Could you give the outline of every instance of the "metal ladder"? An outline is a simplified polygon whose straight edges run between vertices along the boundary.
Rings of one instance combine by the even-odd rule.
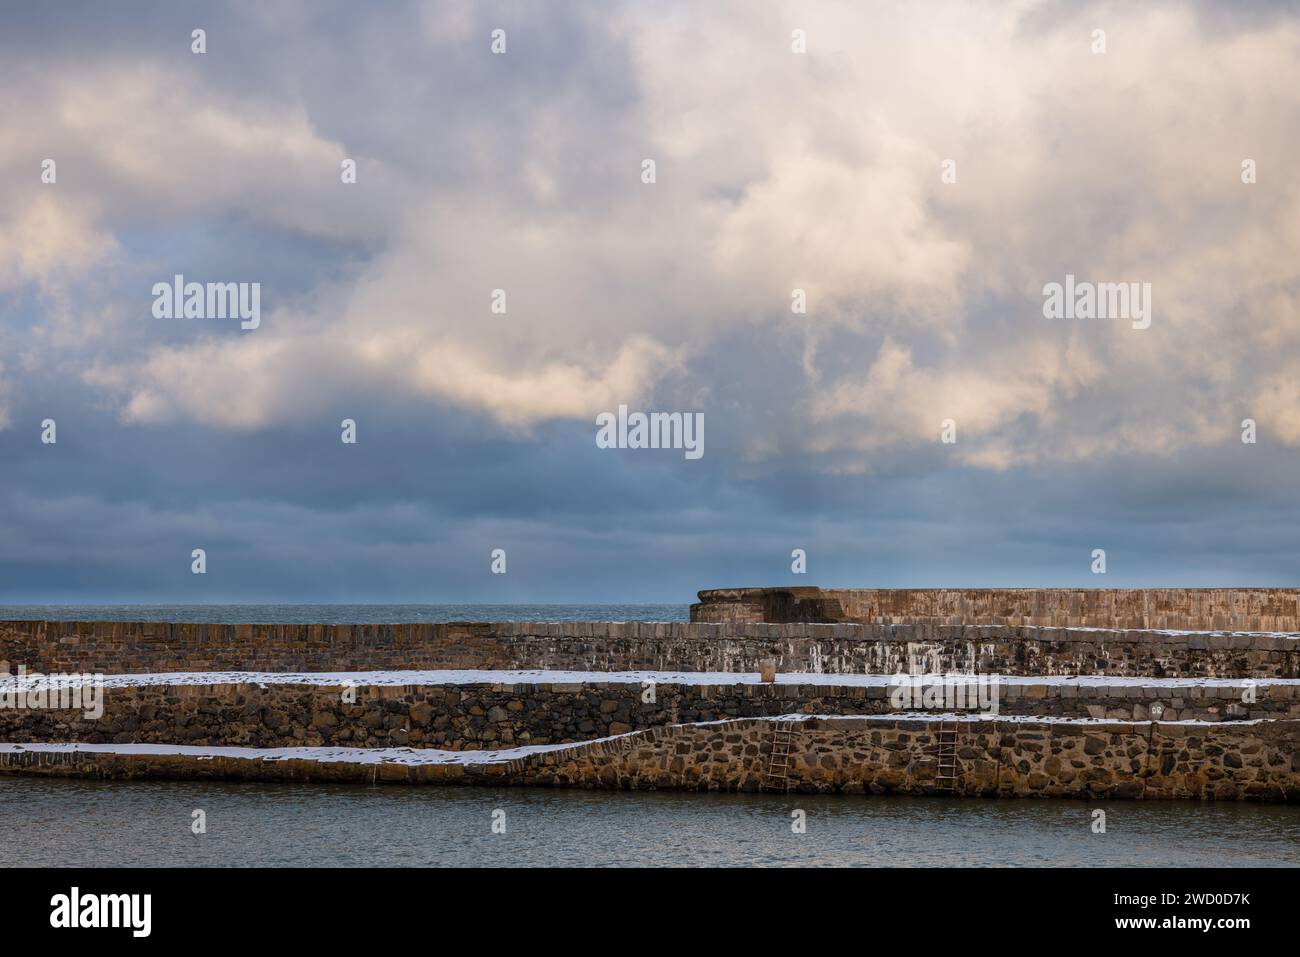
[[[763,790],[785,793],[788,789],[788,775],[791,762],[790,755],[793,732],[793,721],[774,722],[771,750],[769,756],[769,761],[763,784]]]
[[[941,720],[937,735],[938,769],[936,780],[936,791],[951,793],[956,790],[960,775],[957,759],[957,739],[959,724],[956,720]]]

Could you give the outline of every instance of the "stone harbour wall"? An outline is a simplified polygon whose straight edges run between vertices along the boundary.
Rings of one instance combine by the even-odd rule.
[[[462,623],[394,625],[231,625],[0,621],[0,669],[53,672],[148,673],[184,671],[330,671],[474,668],[618,671],[651,670],[757,672],[762,661],[773,658],[785,672],[890,674],[918,667],[928,672],[995,673],[1010,675],[1118,675],[1148,677],[1300,678],[1300,636],[1281,634],[1172,634],[1155,630],[1107,630],[1028,626],[893,624],[567,622],[563,623]]]
[[[691,607],[692,622],[835,622],[1027,625],[1137,629],[1300,631],[1300,588],[1235,588],[1067,589],[1045,588],[982,589],[825,589],[801,586],[795,587],[711,589],[699,592],[699,602]]]
[[[535,683],[483,684],[363,685],[353,688],[315,684],[255,683],[150,685],[104,688],[104,714],[95,720],[78,711],[0,708],[0,741],[20,743],[44,741],[266,747],[324,746],[436,748],[450,750],[500,749],[519,745],[578,742],[666,725],[791,714],[880,715],[895,712],[887,686],[834,686],[803,684],[654,685],[652,702],[640,683],[592,681],[573,684]],[[1161,722],[1196,719],[1208,722],[1300,718],[1300,684],[1261,684],[1253,689],[1254,702],[1243,703],[1244,686],[1075,685],[1070,683],[1000,684],[997,714],[1004,716],[1149,720],[1157,703]],[[933,706],[905,710],[951,711],[936,700]]]
[[[729,791],[777,790],[798,793],[835,792],[851,794],[950,794],[955,796],[1165,799],[1300,802],[1300,721],[1208,725],[1186,724],[973,721],[961,723],[955,738],[956,779],[939,778],[938,721],[858,717],[792,721],[789,768],[784,779],[769,776],[776,721],[755,719],[709,724],[678,724],[500,761],[461,764],[388,761],[370,764],[321,759],[94,753],[1,753],[0,773],[121,779],[158,778],[418,784],[423,783]]]
[[[755,790],[773,782],[772,744],[781,715],[813,716],[792,721],[791,765],[780,789],[838,792],[1295,801],[1300,769],[1300,643],[1288,590],[918,590],[910,593],[805,588],[704,591],[691,623],[462,623],[395,625],[230,625],[0,621],[0,670],[103,673],[262,672],[219,676],[212,685],[170,673],[153,684],[122,678],[104,688],[104,715],[95,721],[77,711],[0,708],[0,773],[130,777]],[[797,674],[959,673],[1024,677],[1020,683],[999,683],[998,714],[957,719],[957,778],[939,777],[935,717],[894,711],[887,682],[793,678]],[[603,671],[756,673],[770,660],[786,677],[769,684],[663,676],[649,697],[643,683],[604,679]],[[284,672],[442,671],[456,669],[533,672],[527,675],[283,676]],[[239,748],[322,748],[319,753],[253,758]],[[202,755],[153,753],[171,746],[227,749]],[[950,711],[944,703],[919,704],[908,711]],[[86,753],[93,746],[149,752]],[[1199,678],[1232,679],[1228,685],[1196,683]],[[1113,680],[1069,681],[1080,674]]]

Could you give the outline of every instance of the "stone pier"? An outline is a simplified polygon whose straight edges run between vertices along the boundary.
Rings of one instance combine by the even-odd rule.
[[[755,588],[702,591],[688,622],[539,622],[355,625],[0,622],[0,662],[10,671],[79,673],[102,697],[96,714],[57,694],[49,678],[0,676],[0,774],[99,777],[642,788],[1166,799],[1300,801],[1300,654],[1296,592],[1280,589],[1021,590]],[[984,695],[894,694],[906,674],[937,687],[979,688]],[[956,777],[937,775],[941,727],[956,755]],[[771,758],[776,738],[789,742],[789,762]]]

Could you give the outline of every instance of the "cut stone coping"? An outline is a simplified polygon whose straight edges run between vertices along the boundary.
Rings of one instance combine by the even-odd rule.
[[[74,687],[101,676],[104,688],[160,686],[266,685],[351,686],[536,685],[572,686],[652,683],[668,685],[725,686],[765,684],[758,673],[654,671],[601,672],[597,671],[443,669],[439,670],[328,672],[250,672],[232,671],[156,673],[96,676],[83,674],[10,677],[0,680],[0,693],[26,692],[43,687]],[[994,680],[1004,686],[1144,687],[1171,690],[1200,687],[1233,688],[1300,687],[1300,678],[1164,678],[1105,675],[1071,676],[1014,676],[991,674],[832,674],[805,672],[778,672],[774,685],[829,687],[890,687],[904,678],[920,683],[945,681],[960,684]]]

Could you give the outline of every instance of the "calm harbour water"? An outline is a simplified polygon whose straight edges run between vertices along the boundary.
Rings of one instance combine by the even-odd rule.
[[[442,787],[368,787],[169,782],[106,782],[0,777],[0,842],[7,865],[342,866],[1011,866],[1300,866],[1300,807],[1178,802],[1114,802],[680,793]],[[1093,834],[1090,827],[1094,806],[1107,811],[1107,834]],[[207,834],[196,836],[189,831],[193,809],[206,811]],[[791,810],[807,812],[807,833],[791,833]],[[491,833],[495,809],[505,810],[506,834]]]

